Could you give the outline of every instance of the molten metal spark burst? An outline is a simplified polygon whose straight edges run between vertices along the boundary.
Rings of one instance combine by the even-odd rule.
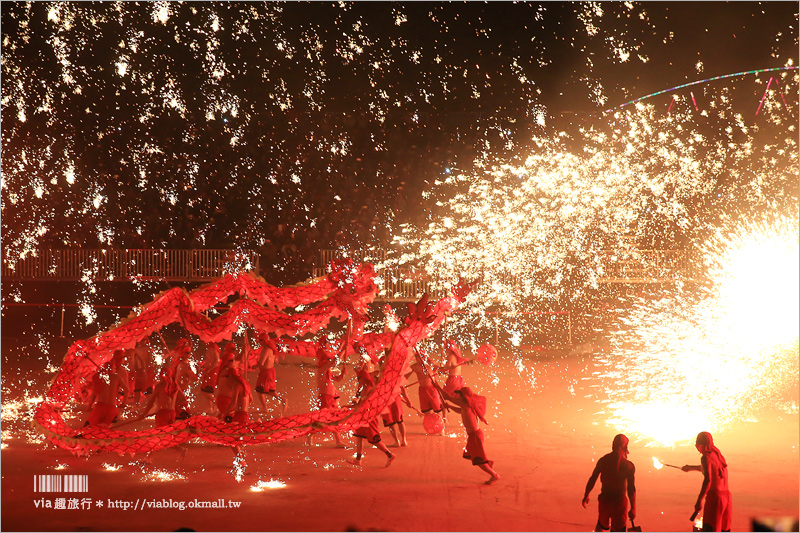
[[[165,482],[179,480],[187,480],[186,476],[183,475],[177,472],[173,472],[166,470],[158,469],[154,469],[145,473],[143,479],[145,481],[156,481]]]
[[[250,487],[250,490],[254,492],[261,492],[265,489],[286,488],[286,483],[282,481],[278,480],[271,479],[268,481],[259,481],[254,485]]]
[[[742,222],[716,234],[702,249],[710,283],[694,295],[680,289],[656,299],[639,298],[623,321],[625,327],[612,333],[613,354],[603,361],[607,368],[603,378],[616,382],[617,388],[608,392],[609,424],[627,433],[636,433],[664,445],[689,440],[700,431],[716,431],[745,416],[755,418],[761,408],[768,408],[790,393],[796,393],[798,378],[798,280],[800,276],[798,245],[798,220],[796,214],[755,222]]]
[[[240,483],[244,480],[244,476],[246,471],[246,461],[243,452],[239,452],[233,459],[233,464],[232,468],[229,472],[233,475],[235,480]]]

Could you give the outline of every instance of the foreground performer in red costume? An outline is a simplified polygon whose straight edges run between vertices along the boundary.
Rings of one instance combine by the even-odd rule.
[[[703,513],[703,531],[731,531],[732,498],[729,488],[727,463],[720,451],[714,444],[712,435],[707,432],[702,432],[697,435],[695,447],[702,454],[701,465],[686,465],[682,467],[683,472],[694,471],[701,471],[704,476],[703,482],[695,506],[695,511],[691,519],[692,521],[702,509]],[[705,506],[702,505],[705,497]]]
[[[455,396],[451,396],[442,390],[445,399],[455,404],[448,407],[461,415],[463,424],[468,434],[468,440],[462,457],[469,460],[492,477],[484,483],[492,484],[498,480],[499,476],[493,468],[494,461],[488,459],[484,447],[484,432],[479,427],[478,419],[487,424],[485,419],[486,407],[486,397],[477,395],[468,387],[463,387],[455,391]]]
[[[587,483],[582,503],[585,509],[589,502],[589,495],[599,476],[601,483],[601,492],[598,498],[598,520],[595,531],[626,531],[627,526],[626,513],[630,501],[630,510],[627,514],[632,521],[636,515],[636,503],[635,470],[634,464],[627,459],[628,453],[628,439],[624,434],[619,434],[614,437],[612,444],[612,452],[601,457],[598,461]]]

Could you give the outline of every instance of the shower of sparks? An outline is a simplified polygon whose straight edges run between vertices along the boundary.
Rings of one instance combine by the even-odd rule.
[[[796,398],[798,382],[798,351],[800,258],[797,212],[788,216],[770,216],[760,220],[744,220],[724,226],[701,247],[708,282],[693,293],[686,287],[665,294],[659,299],[637,298],[622,319],[622,328],[612,333],[612,355],[603,360],[605,380],[616,384],[607,390],[609,423],[627,434],[638,434],[657,443],[668,445],[690,440],[700,431],[719,431],[744,418],[756,418],[761,410]]]
[[[487,111],[512,105],[523,112],[540,106],[536,73],[555,62],[545,43],[569,41],[576,55],[592,46],[592,61],[578,67],[575,82],[597,87],[593,68],[646,59],[641,38],[651,32],[644,7],[630,3],[596,7],[523,4],[505,6],[503,34],[494,32],[492,8],[477,5],[460,8],[449,6],[261,3],[243,4],[218,3],[87,4],[79,2],[22,2],[4,11],[3,104],[4,111],[3,202],[11,223],[3,236],[10,264],[41,246],[178,247],[227,238],[248,247],[264,244],[264,229],[305,213],[290,231],[306,229],[357,214],[358,207],[343,201],[332,213],[330,203],[338,196],[366,193],[392,204],[401,181],[389,157],[372,169],[375,154],[387,154],[396,129],[407,131],[418,147],[430,146],[420,120],[463,94]],[[481,48],[488,39],[509,39],[500,54],[493,45],[477,55],[463,49],[466,38]],[[361,166],[372,175],[356,186],[352,173]],[[583,22],[567,35],[564,22],[572,19]],[[408,31],[424,24],[425,32]],[[521,21],[510,29],[508,20]]]
[[[591,302],[590,295],[604,290],[606,279],[615,277],[613,267],[627,255],[639,260],[645,269],[670,277],[676,274],[638,253],[639,249],[675,249],[681,241],[697,241],[721,213],[746,209],[742,205],[760,209],[770,202],[773,209],[785,209],[797,202],[797,127],[776,104],[770,122],[749,126],[741,115],[729,109],[728,91],[722,90],[702,124],[697,122],[689,97],[668,116],[643,103],[615,115],[613,121],[586,123],[572,133],[558,132],[534,138],[530,146],[500,157],[497,152],[483,151],[468,171],[442,174],[425,195],[433,215],[425,227],[406,224],[395,238],[397,264],[421,261],[434,281],[445,287],[461,277],[479,282],[466,303],[480,315],[479,326],[491,329],[497,319],[511,336],[522,335],[527,326],[519,314],[523,310],[558,311],[569,305],[584,312]],[[480,313],[498,305],[506,315],[495,318]],[[796,70],[790,79],[797,84]]]
[[[229,472],[233,475],[234,479],[240,484],[244,479],[247,467],[244,451],[241,451],[234,456],[232,468]]]

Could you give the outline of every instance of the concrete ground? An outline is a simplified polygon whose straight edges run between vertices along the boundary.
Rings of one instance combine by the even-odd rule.
[[[394,450],[398,457],[388,469],[380,451],[369,449],[360,468],[345,463],[353,454],[353,437],[346,438],[348,449],[339,449],[323,438],[310,449],[300,440],[247,448],[245,474],[237,477],[230,448],[197,443],[190,444],[183,464],[171,449],[154,453],[150,465],[135,457],[101,454],[79,459],[41,439],[29,426],[28,397],[42,397],[50,378],[41,359],[3,342],[2,510],[0,524],[1,531],[173,531],[183,527],[199,531],[591,531],[596,521],[596,486],[589,509],[580,506],[584,488],[596,460],[609,451],[616,429],[608,426],[597,390],[598,380],[592,354],[513,357],[503,352],[493,368],[475,364],[464,366],[465,382],[488,399],[487,451],[502,479],[492,486],[483,483],[489,476],[460,457],[465,440],[459,417],[451,413],[445,436],[427,436],[420,416],[406,410],[408,446]],[[774,410],[713,435],[728,460],[734,508],[733,530],[752,530],[754,518],[772,520],[789,517],[789,526],[798,517],[798,415]],[[691,444],[661,448],[632,437],[629,458],[637,465],[638,513],[636,524],[646,531],[692,531],[689,519],[702,479],[700,473],[653,467],[653,457],[670,464],[699,464],[699,455]],[[296,361],[278,365],[279,389],[289,396],[289,414],[310,408],[311,367]],[[88,475],[88,493],[34,493],[34,476],[50,474]],[[221,501],[227,508],[191,508],[192,503]],[[52,506],[61,496],[67,509],[43,508],[49,502]],[[260,482],[270,482],[276,487],[251,490]],[[343,386],[343,399],[352,393],[352,382]],[[408,388],[413,402],[417,405],[416,388]],[[391,435],[384,430],[384,443],[392,443]]]

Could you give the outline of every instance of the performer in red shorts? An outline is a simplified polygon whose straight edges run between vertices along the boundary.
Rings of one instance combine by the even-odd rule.
[[[411,407],[405,388],[401,386],[399,392],[393,401],[390,402],[385,411],[380,415],[383,421],[384,427],[388,428],[395,441],[393,447],[407,446],[406,434],[406,430],[403,418],[403,403]]]
[[[229,406],[233,400],[233,389],[235,385],[236,378],[232,375],[234,372],[233,367],[240,365],[236,358],[238,351],[234,342],[230,342],[225,346],[220,363],[220,369],[217,375],[216,389],[216,403],[219,413],[227,412]]]
[[[150,397],[139,418],[142,419],[148,416],[155,403],[157,410],[155,420],[155,427],[162,427],[170,424],[174,422],[176,418],[176,406],[179,388],[175,376],[174,368],[167,365],[161,370],[159,382],[155,386],[152,396]]]
[[[230,371],[225,375],[228,382],[231,400],[225,408],[221,410],[219,417],[226,422],[231,422],[245,424],[249,422],[249,406],[252,399],[251,387],[248,381],[242,376],[241,367],[241,362],[237,362],[237,364],[230,366]]]
[[[381,440],[379,429],[379,418],[375,417],[366,425],[359,428],[354,431],[354,435],[356,438],[356,458],[347,460],[350,463],[357,466],[361,465],[362,459],[363,443],[364,439],[387,455],[386,467],[390,466],[393,461],[396,457],[385,445]]]
[[[340,396],[334,382],[341,382],[344,377],[346,369],[346,364],[342,364],[342,369],[338,375],[333,375],[333,369],[336,365],[337,359],[326,351],[327,341],[325,338],[321,343],[316,354],[318,363],[317,372],[317,382],[319,394],[319,399],[320,409],[340,409],[339,400]],[[341,440],[342,439],[337,428],[333,427],[327,430],[333,434],[336,447],[345,447]],[[348,336],[346,335],[342,343],[341,353],[345,355],[347,347]],[[310,447],[313,443],[313,433],[308,433],[305,444]]]
[[[462,355],[455,341],[450,339],[446,344],[447,361],[445,365],[441,370],[448,370],[448,376],[443,390],[448,394],[452,396],[456,391],[464,386],[464,381],[461,371],[462,365],[468,361]]]
[[[693,520],[702,508],[703,514],[703,531],[731,531],[732,498],[729,488],[727,463],[720,451],[714,444],[712,435],[707,432],[702,432],[697,435],[695,447],[702,454],[701,465],[686,465],[682,467],[682,471],[701,471],[704,476],[703,482],[695,506],[695,511],[690,520]],[[702,505],[705,497],[705,506]]]
[[[208,343],[202,365],[201,378],[200,397],[204,399],[203,403],[205,404],[204,411],[207,414],[213,414],[216,405],[214,394],[219,375],[221,360],[221,352],[219,346],[215,343]]]
[[[382,443],[379,428],[379,418],[375,417],[369,421],[367,425],[358,428],[353,432],[356,439],[356,458],[347,460],[350,464],[360,466],[362,461],[363,441],[366,440],[387,455],[386,467],[390,466],[396,456]],[[358,380],[357,385],[358,387],[356,395],[360,400],[353,408],[354,412],[360,403],[367,399],[371,390],[375,386],[374,373],[374,365],[370,358],[365,358],[357,371]]]
[[[498,480],[499,476],[493,468],[494,461],[488,459],[484,446],[484,433],[477,423],[479,419],[485,423],[486,403],[486,398],[476,394],[468,387],[463,387],[455,391],[456,396],[451,396],[442,390],[442,394],[447,401],[456,404],[447,406],[461,415],[463,424],[468,434],[468,440],[462,457],[469,460],[492,477],[484,483],[492,484]]]
[[[155,427],[162,427],[167,426],[175,422],[176,418],[176,410],[180,389],[176,379],[174,368],[167,363],[161,371],[159,381],[154,388],[153,393],[150,397],[140,416],[137,418],[142,419],[148,416],[154,405],[157,409],[155,419]],[[172,449],[179,453],[181,461],[183,460],[187,451],[186,447],[182,445],[178,445]]]
[[[92,393],[87,407],[91,410],[85,425],[97,425],[103,427],[109,427],[116,419],[118,412],[118,395],[122,394],[123,400],[128,397],[129,387],[127,380],[122,380],[117,371],[115,364],[119,359],[104,364],[94,375],[92,379]]]
[[[420,410],[423,415],[427,415],[432,412],[442,421],[442,429],[437,435],[444,435],[444,420],[442,416],[443,404],[441,394],[438,389],[434,386],[433,379],[428,373],[426,369],[428,366],[423,358],[424,353],[421,355],[418,350],[414,350],[415,360],[417,361],[410,367],[417,379]]]
[[[176,409],[178,413],[177,418],[182,419],[189,418],[188,405],[188,399],[184,392],[196,378],[196,374],[192,368],[190,361],[192,357],[192,344],[190,340],[186,338],[180,338],[177,343],[175,349],[171,352],[169,360],[167,364],[173,369],[175,379],[178,384],[178,395],[176,405]]]
[[[262,406],[266,411],[266,396],[268,395],[282,403],[284,414],[288,405],[287,400],[278,395],[276,391],[277,383],[277,374],[274,366],[277,348],[274,342],[266,332],[260,332],[259,339],[261,346],[258,362],[256,366],[259,370],[255,385],[255,390]]]
[[[598,497],[598,520],[594,531],[626,531],[627,527],[626,513],[630,500],[630,510],[627,514],[632,521],[636,515],[636,503],[635,470],[634,464],[627,459],[628,453],[628,439],[624,434],[619,434],[614,437],[612,444],[612,452],[601,457],[598,461],[587,483],[582,503],[585,509],[589,502],[589,495],[599,476],[601,483],[601,491]]]
[[[134,394],[133,403],[139,406],[143,394],[145,395],[153,393],[153,370],[150,362],[151,360],[149,342],[146,338],[134,349],[133,361],[134,387]]]

